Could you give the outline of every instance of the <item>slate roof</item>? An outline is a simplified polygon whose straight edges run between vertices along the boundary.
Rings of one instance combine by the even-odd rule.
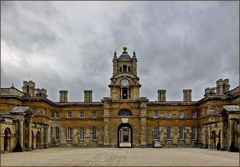
[[[239,111],[239,106],[237,105],[225,105],[220,109],[219,113],[221,114],[232,113],[239,113],[240,109]]]

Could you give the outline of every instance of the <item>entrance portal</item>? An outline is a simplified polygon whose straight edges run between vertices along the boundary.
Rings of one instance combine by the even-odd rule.
[[[10,143],[11,135],[11,130],[8,128],[6,128],[4,132],[4,151],[10,151],[11,148],[10,147],[11,141]]]
[[[132,147],[132,143],[133,139],[132,137],[133,135],[133,131],[131,125],[127,123],[123,123],[119,125],[118,130],[118,147]]]

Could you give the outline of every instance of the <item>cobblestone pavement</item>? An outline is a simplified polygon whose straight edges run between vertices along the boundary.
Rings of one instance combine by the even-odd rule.
[[[47,148],[49,149],[33,150],[35,151],[16,153],[11,153],[1,154],[1,165],[4,166],[160,166],[164,165],[169,166],[239,166],[239,153],[233,153],[225,151],[220,151],[204,149],[192,148],[163,148],[159,149],[155,148]]]

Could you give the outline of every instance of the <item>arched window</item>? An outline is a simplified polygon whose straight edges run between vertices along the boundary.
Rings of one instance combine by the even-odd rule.
[[[67,129],[67,140],[71,140],[72,138],[72,130],[69,126]]]
[[[127,66],[125,65],[123,65],[123,72],[127,72]]]
[[[118,112],[118,116],[131,116],[132,114],[132,112],[130,110],[126,109],[122,109]]]
[[[130,67],[128,67],[128,72],[130,72]]]
[[[120,67],[120,72],[122,72],[122,67]]]

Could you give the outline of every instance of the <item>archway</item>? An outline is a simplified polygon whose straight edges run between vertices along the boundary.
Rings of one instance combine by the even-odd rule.
[[[117,133],[118,135],[117,134],[118,140],[118,147],[132,147],[133,143],[133,130],[131,125],[127,123],[123,123],[119,125]]]
[[[215,149],[216,147],[216,132],[214,131],[212,131],[212,148]]]
[[[219,130],[218,136],[217,149],[218,150],[222,149],[221,148],[221,130]]]
[[[4,151],[10,151],[11,149],[11,130],[8,128],[6,128],[4,132]]]
[[[31,132],[32,136],[31,143],[31,148],[34,149],[34,134],[32,130]]]
[[[41,136],[39,130],[36,135],[36,148],[40,148],[40,140]]]

